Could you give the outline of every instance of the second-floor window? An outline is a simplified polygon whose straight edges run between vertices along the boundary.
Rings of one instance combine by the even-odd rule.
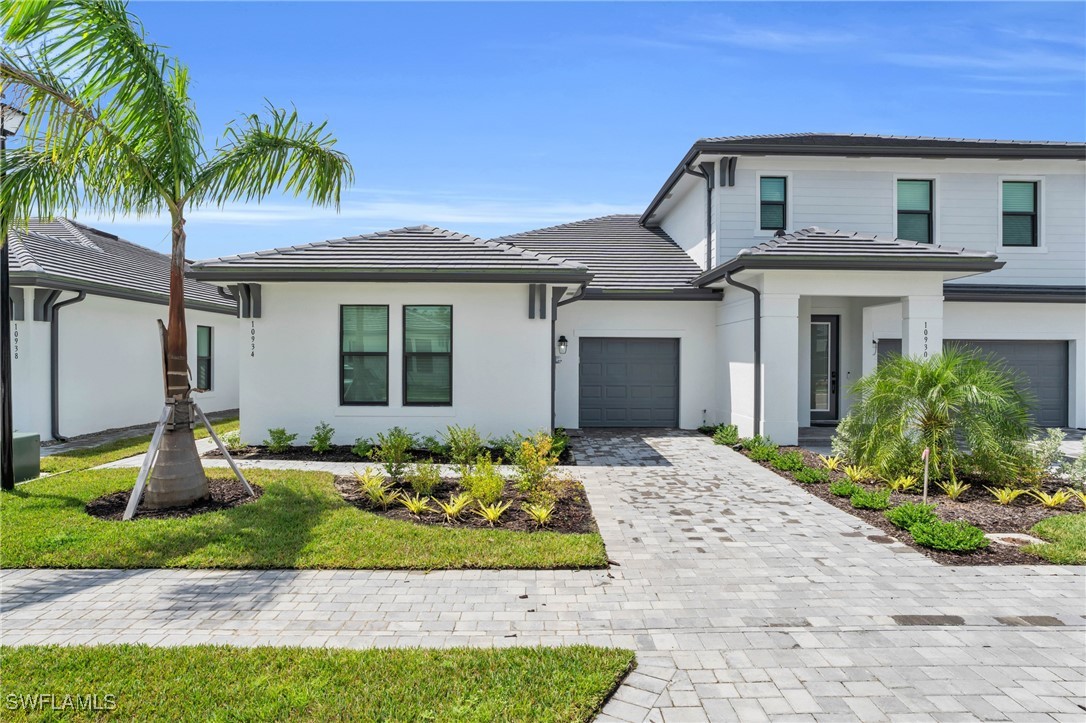
[[[341,386],[340,403],[344,405],[388,405],[388,351],[389,307],[384,305],[346,305],[341,307]]]
[[[212,389],[213,380],[212,375],[213,368],[212,359],[212,327],[206,326],[197,326],[197,388],[207,390]]]
[[[1038,194],[1038,183],[1030,181],[1003,181],[1002,186],[1002,245],[1013,247],[1034,247],[1038,245],[1038,220],[1037,216]]]
[[[760,208],[760,230],[782,230],[786,228],[786,211],[787,179],[783,177],[773,177],[765,176],[760,178],[759,198]]]
[[[897,238],[922,243],[932,243],[934,234],[933,217],[933,182],[929,180],[898,180],[897,185]]]

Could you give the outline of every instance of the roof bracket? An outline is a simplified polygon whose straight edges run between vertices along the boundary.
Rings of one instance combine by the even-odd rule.
[[[24,289],[16,287],[12,287],[9,291],[10,292],[11,318],[12,321],[20,321],[24,320],[25,314],[25,298]]]

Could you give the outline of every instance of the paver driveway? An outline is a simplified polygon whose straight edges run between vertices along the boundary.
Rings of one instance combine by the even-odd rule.
[[[344,571],[3,571],[1,579],[3,643],[98,642],[285,644],[348,646],[564,644],[578,642],[635,647],[640,664],[604,710],[603,719],[649,720],[1085,720],[1086,575],[1081,567],[944,568],[702,436],[674,432],[591,433],[578,441],[582,475],[615,566],[606,571],[454,571],[430,573]]]

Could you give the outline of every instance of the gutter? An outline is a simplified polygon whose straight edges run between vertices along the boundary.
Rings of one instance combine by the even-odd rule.
[[[759,290],[753,287],[734,280],[729,273],[725,272],[723,277],[725,282],[734,287],[750,292],[753,296],[753,316],[754,328],[753,332],[754,372],[754,402],[753,409],[754,435],[760,434],[762,385],[761,346],[761,295]]]
[[[690,282],[693,286],[704,286],[743,270],[786,269],[862,270],[867,271],[924,271],[945,272],[949,271],[986,272],[1002,268],[1006,262],[997,260],[994,254],[989,257],[972,257],[948,256],[943,258],[916,256],[912,257],[892,256],[811,256],[755,255],[740,251],[738,255],[730,261],[701,275]]]
[[[61,292],[55,291],[47,305],[50,324],[51,345],[50,354],[51,425],[51,435],[54,440],[63,442],[67,439],[59,434],[59,322],[58,311],[63,307],[81,302],[86,298],[86,292],[79,291],[77,296],[59,303],[55,303],[55,298]]]
[[[565,305],[580,300],[585,297],[587,289],[588,282],[584,282],[573,296],[565,300],[559,300],[556,305],[556,307]],[[552,321],[554,321],[556,314],[552,314]]]

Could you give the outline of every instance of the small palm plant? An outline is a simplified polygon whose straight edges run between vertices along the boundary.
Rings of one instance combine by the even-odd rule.
[[[1067,489],[1060,489],[1050,494],[1040,490],[1032,490],[1028,493],[1036,499],[1046,508],[1057,508],[1062,506],[1073,498],[1072,492]]]
[[[843,465],[844,461],[841,457],[836,455],[830,456],[820,455],[817,457],[826,470],[831,471],[836,471]]]
[[[995,497],[998,504],[1006,506],[1012,504],[1019,497],[1026,493],[1025,489],[1007,487],[999,488],[995,488],[987,487],[988,491]]]
[[[412,514],[417,517],[421,516],[423,513],[432,511],[432,508],[429,506],[430,498],[417,494],[413,496],[402,495],[400,499],[401,504]]]
[[[866,467],[859,465],[851,465],[844,468],[845,475],[850,482],[857,483],[870,479],[874,476],[873,471]]]
[[[503,503],[499,501],[489,505],[478,502],[479,509],[475,512],[493,527],[512,504],[508,501]]]
[[[957,500],[972,486],[959,480],[953,479],[945,482],[937,483],[937,485],[947,496],[950,500]]]
[[[525,503],[521,507],[527,515],[540,527],[544,527],[551,521],[554,511],[554,504],[545,504],[541,503],[537,504],[529,503]]]
[[[440,500],[435,500],[440,510],[444,515],[447,522],[453,522],[459,519],[463,513],[471,503],[473,498],[468,493],[462,493],[451,497],[447,503]]]
[[[914,475],[900,475],[887,480],[887,483],[891,490],[901,493],[907,492],[918,486],[918,478]]]

